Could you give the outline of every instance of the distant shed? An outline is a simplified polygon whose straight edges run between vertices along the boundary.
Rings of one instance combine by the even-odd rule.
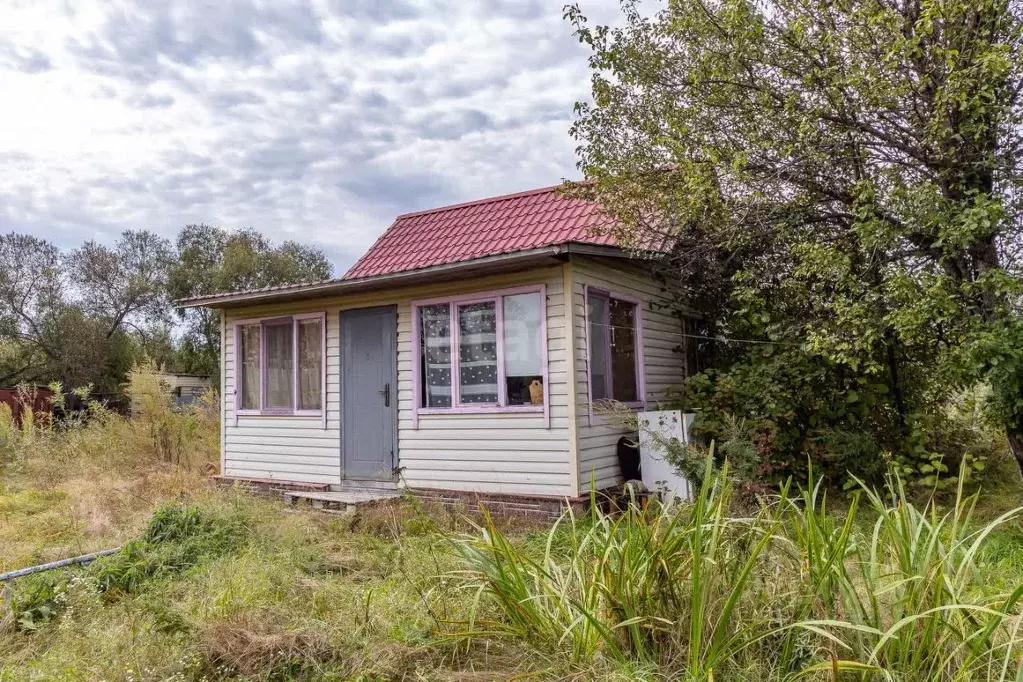
[[[181,408],[190,405],[206,392],[212,385],[211,378],[207,375],[183,373],[165,373],[159,375],[160,382],[168,387],[175,402],[176,407]],[[131,409],[133,413],[137,411],[136,403],[133,399]]]
[[[10,407],[15,423],[20,424],[25,406],[31,405],[34,414],[51,414],[53,410],[53,399],[54,393],[49,387],[30,387],[27,391],[16,388],[0,388],[0,403],[6,404]]]
[[[163,374],[160,381],[165,381],[170,385],[178,407],[183,407],[189,405],[205,393],[212,386],[211,377],[207,375],[191,374]]]

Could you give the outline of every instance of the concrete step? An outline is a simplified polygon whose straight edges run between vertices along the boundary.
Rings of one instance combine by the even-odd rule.
[[[391,491],[398,490],[398,483],[394,481],[360,480],[345,480],[338,484],[331,484],[328,489],[335,492],[354,491],[376,491],[380,490]]]
[[[319,492],[287,491],[283,493],[284,501],[290,505],[306,503],[316,509],[354,511],[358,506],[370,505],[399,497],[403,494],[397,490],[375,489],[351,489],[343,491],[327,491]]]

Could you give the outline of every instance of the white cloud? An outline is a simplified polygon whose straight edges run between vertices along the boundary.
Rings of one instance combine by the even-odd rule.
[[[148,228],[170,237],[187,222],[209,222],[230,228],[253,227],[277,239],[296,239],[323,247],[342,270],[401,212],[550,184],[574,175],[573,141],[567,136],[573,102],[588,96],[586,54],[562,19],[562,2],[383,0],[298,0],[288,3],[235,0],[213,3],[197,0],[168,3],[40,0],[7,7],[0,20],[0,88],[5,100],[0,136],[0,229],[30,232],[69,248],[87,237],[110,241],[123,228]],[[604,20],[615,18],[616,0],[593,0],[592,4]]]

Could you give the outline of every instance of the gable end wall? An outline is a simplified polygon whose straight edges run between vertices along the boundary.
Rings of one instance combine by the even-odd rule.
[[[586,324],[585,289],[587,285],[642,300],[643,349],[645,369],[645,393],[646,409],[657,409],[663,400],[665,388],[679,385],[685,376],[682,354],[678,351],[683,345],[681,322],[665,306],[666,300],[660,284],[646,271],[642,263],[606,262],[590,258],[572,258],[572,322],[574,329],[575,394],[577,418],[579,480],[581,492],[589,491],[593,480],[597,491],[622,483],[616,448],[618,439],[629,432],[590,408],[588,376],[588,332]]]

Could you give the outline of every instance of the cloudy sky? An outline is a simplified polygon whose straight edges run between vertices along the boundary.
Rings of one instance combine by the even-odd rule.
[[[69,249],[90,238],[110,243],[125,228],[145,228],[172,237],[184,223],[207,222],[229,228],[254,227],[278,240],[293,239],[321,246],[342,272],[399,213],[551,184],[574,175],[574,142],[567,136],[574,102],[588,96],[587,54],[562,18],[562,0],[139,0],[4,0],[0,23],[0,230],[32,233]],[[617,0],[582,0],[591,20],[615,19]]]

